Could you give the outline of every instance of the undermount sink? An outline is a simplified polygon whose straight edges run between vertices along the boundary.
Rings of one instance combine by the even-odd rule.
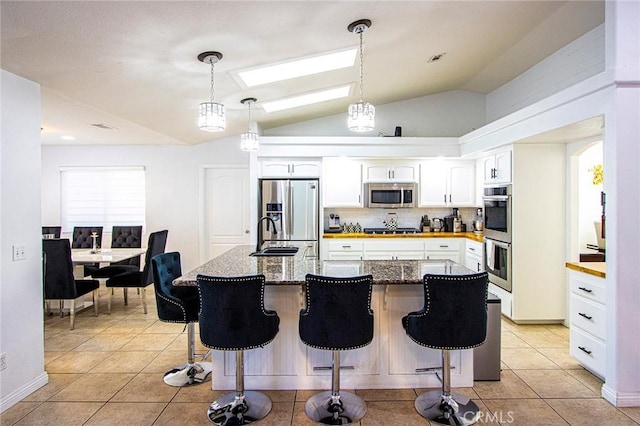
[[[257,252],[251,253],[250,256],[291,256],[295,255],[298,251],[299,247],[267,247]]]

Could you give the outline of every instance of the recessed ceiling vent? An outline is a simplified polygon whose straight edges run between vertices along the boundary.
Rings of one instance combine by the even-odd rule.
[[[101,123],[91,123],[90,126],[101,129],[106,130],[112,130],[117,128]]]
[[[430,63],[432,62],[436,62],[442,59],[442,58],[446,53],[446,52],[444,53],[436,54],[429,58],[428,62]]]

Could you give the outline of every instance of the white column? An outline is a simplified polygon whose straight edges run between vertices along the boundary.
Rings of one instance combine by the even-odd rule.
[[[606,68],[613,71],[614,83],[611,89],[611,102],[605,114],[604,163],[607,200],[606,210],[607,264],[607,353],[606,382],[602,390],[602,396],[617,407],[640,406],[640,281],[640,75],[640,1],[606,1]]]

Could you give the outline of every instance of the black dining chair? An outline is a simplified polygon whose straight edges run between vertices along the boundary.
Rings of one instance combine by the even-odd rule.
[[[52,238],[59,239],[61,235],[61,226],[42,226],[42,234],[44,238]]]
[[[102,245],[103,226],[78,226],[73,228],[71,244],[71,249],[86,248],[91,249],[93,245],[93,239],[92,234],[97,233],[96,243],[98,248]],[[99,263],[92,264],[88,264],[84,265],[84,277],[89,276],[94,272],[100,268]]]
[[[142,248],[142,226],[113,226],[112,232],[111,248]],[[94,278],[110,278],[121,273],[131,271],[140,271],[140,260],[141,256],[137,256],[118,262],[114,262],[107,266],[102,267],[90,274]]]
[[[105,284],[107,288],[123,288],[125,305],[128,304],[128,288],[136,288],[140,289],[144,313],[147,314],[146,291],[146,287],[153,283],[153,276],[151,259],[155,256],[164,253],[168,234],[168,230],[154,232],[149,235],[147,248],[145,256],[145,264],[142,271],[138,270],[127,271],[113,276],[107,280]],[[111,306],[113,293],[109,290],[108,295],[108,313],[111,314]]]
[[[89,293],[93,292],[93,300],[95,315],[98,316],[98,305],[97,290],[100,283],[96,280],[78,280],[74,278],[70,244],[69,240],[65,239],[42,239],[43,249],[43,272],[44,298],[47,304],[48,309],[48,300],[60,300],[60,314],[64,316],[63,307],[64,300],[70,301],[70,329],[73,330],[75,326],[75,299]]]

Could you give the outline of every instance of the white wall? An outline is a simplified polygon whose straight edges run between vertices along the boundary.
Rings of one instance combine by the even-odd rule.
[[[543,99],[557,92],[604,71],[605,66],[604,45],[604,23],[556,52],[514,79],[487,95],[486,100],[486,108],[487,122],[491,122]]]
[[[0,372],[0,412],[5,410],[38,388],[47,383],[48,377],[44,370],[44,347],[42,289],[40,198],[40,90],[39,85],[0,69],[1,103],[0,191],[0,303],[0,353],[6,353],[6,369]],[[15,244],[25,247],[26,260],[12,261],[12,248]]]
[[[157,230],[169,229],[167,251],[181,251],[183,271],[190,270],[199,264],[199,242],[201,237],[199,227],[201,186],[200,165],[225,163],[240,164],[248,164],[249,155],[239,150],[239,137],[234,137],[194,146],[150,146],[146,145],[130,146],[42,146],[42,191],[43,195],[42,214],[42,222],[48,224],[60,224],[60,167],[79,166],[144,166],[146,173],[146,234]]]
[[[396,125],[402,127],[402,136],[409,137],[456,137],[467,133],[485,124],[485,98],[483,94],[460,90],[455,90],[428,96],[416,98],[405,101],[380,105],[376,105],[375,129],[361,136],[376,136],[380,133],[393,136]],[[265,130],[264,135],[269,136],[355,136],[348,129],[346,123],[347,119],[346,108],[343,113],[323,118]]]

